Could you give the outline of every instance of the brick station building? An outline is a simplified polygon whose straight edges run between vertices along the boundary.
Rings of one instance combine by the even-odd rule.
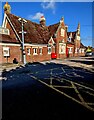
[[[39,24],[22,18],[12,14],[10,13],[11,8],[7,1],[6,4],[4,6],[4,17],[2,27],[0,27],[0,52],[1,50],[0,59],[0,63],[4,63],[9,62],[7,63],[12,63],[14,58],[15,58],[19,61],[17,62],[22,62],[22,58],[23,54],[22,49],[22,34],[18,32],[22,31],[22,26],[20,21],[19,23],[19,19],[22,19],[26,21],[26,23],[24,23],[24,32],[25,30],[26,34],[24,34],[24,49],[26,60],[26,62],[38,62],[48,60],[52,59],[51,58],[51,53],[56,53],[57,57],[57,59],[62,59],[68,57],[78,56],[82,56],[86,53],[84,53],[85,49],[84,45],[81,43],[80,32],[80,25],[78,22],[77,30],[74,32],[68,32],[68,26],[66,26],[64,22],[64,18],[60,18],[62,19],[57,23],[49,26],[46,26],[46,20],[44,16],[41,16]]]

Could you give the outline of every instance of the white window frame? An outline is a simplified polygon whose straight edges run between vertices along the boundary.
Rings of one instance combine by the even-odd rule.
[[[0,33],[3,34],[10,35],[9,29],[2,27],[0,27]]]
[[[42,55],[43,53],[43,48],[41,47],[39,47],[39,54]]]
[[[82,53],[82,49],[79,49],[79,53]]]
[[[77,48],[75,48],[75,53],[77,53]]]
[[[33,48],[33,55],[38,55],[37,52],[38,48]]]
[[[74,52],[72,51],[73,49],[73,47],[68,47],[69,52],[70,54]]]
[[[70,38],[69,36],[68,41],[71,42],[71,37]]]
[[[31,53],[31,49],[29,48],[27,48],[27,55],[30,55]]]
[[[9,57],[10,55],[10,48],[8,47],[3,47],[3,56],[5,57]]]
[[[69,47],[69,53],[72,53],[72,47]]]
[[[85,53],[85,49],[82,49],[82,53]]]
[[[59,43],[59,54],[65,54],[66,52],[66,45],[61,43]],[[61,51],[62,50],[64,51]]]
[[[62,41],[63,44],[65,42],[63,38]]]
[[[65,31],[62,27],[61,29],[61,36],[63,36],[64,38]]]
[[[52,50],[52,48],[50,47],[48,47],[48,54],[51,54]],[[50,51],[49,53],[49,49],[51,49]]]
[[[77,40],[80,40],[80,36],[77,36]]]
[[[79,48],[76,48],[75,51],[75,53],[79,53]]]

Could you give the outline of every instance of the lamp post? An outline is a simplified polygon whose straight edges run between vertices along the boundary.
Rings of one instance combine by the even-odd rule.
[[[21,41],[22,49],[22,60],[23,64],[26,64],[26,57],[24,45],[24,33],[27,33],[25,32],[24,31],[24,25],[27,21],[24,19],[20,18],[17,20],[21,22],[21,28],[22,28],[20,32],[18,32],[22,34],[22,43]]]

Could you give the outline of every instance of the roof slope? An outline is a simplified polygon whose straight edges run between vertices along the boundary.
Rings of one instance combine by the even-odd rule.
[[[81,42],[80,47],[81,48],[86,48],[86,46],[84,46]]]
[[[60,23],[58,23],[48,26],[49,32],[50,32],[50,36],[53,36],[56,32],[58,28]]]
[[[1,42],[5,43],[3,42],[8,43],[18,43],[20,42],[15,39],[12,39],[9,35],[1,34],[0,35],[0,42]]]
[[[30,43],[43,44],[47,44],[49,40],[57,30],[57,29],[59,25],[60,24],[56,24],[46,27],[48,26],[42,27],[41,25],[31,21],[27,20],[26,19],[27,23],[24,24],[24,31],[26,32],[25,37],[25,43]],[[18,21],[19,17],[9,13],[8,15],[7,13],[8,18],[9,18],[15,29],[19,35],[21,39],[21,34],[18,33],[21,31],[21,23]]]

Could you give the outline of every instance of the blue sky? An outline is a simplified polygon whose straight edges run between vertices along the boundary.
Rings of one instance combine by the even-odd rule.
[[[46,19],[46,24],[47,26],[53,24],[54,24],[60,21],[61,17],[64,17],[65,24],[69,25],[68,26],[68,31],[75,31],[77,28],[78,22],[80,22],[81,28],[81,40],[84,45],[88,46],[92,46],[92,2],[53,2],[54,0],[49,1],[51,2],[9,2],[9,3],[11,6],[11,13],[29,20],[39,23],[39,19],[41,15],[44,15]],[[2,19],[3,17],[3,7],[5,3],[6,2],[2,2]]]

